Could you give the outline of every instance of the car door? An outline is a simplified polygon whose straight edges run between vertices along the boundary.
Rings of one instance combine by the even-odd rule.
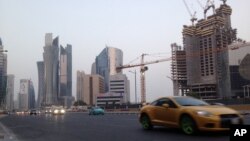
[[[163,98],[158,100],[155,106],[155,118],[158,124],[159,123],[161,125],[175,125],[176,123],[177,118],[178,110],[177,106],[169,99],[167,98]],[[169,106],[168,108],[164,107],[163,104],[168,104]]]

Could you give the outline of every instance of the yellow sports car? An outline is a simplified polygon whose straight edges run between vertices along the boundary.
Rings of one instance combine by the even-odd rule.
[[[225,107],[226,106],[211,105],[201,100],[195,98],[189,97],[164,97],[158,99],[150,104],[146,105],[141,108],[140,113],[139,119],[142,126],[145,130],[151,129],[155,126],[165,126],[169,127],[180,128],[184,133],[189,135],[194,134],[198,131],[224,131],[229,130],[230,124],[243,124],[243,117],[236,111],[232,109]]]

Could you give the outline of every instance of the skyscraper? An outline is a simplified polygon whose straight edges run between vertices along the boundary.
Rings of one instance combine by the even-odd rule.
[[[60,82],[60,87],[59,96],[72,96],[72,46],[68,44],[64,49],[61,45],[60,50]]]
[[[45,81],[45,101],[44,99],[45,105],[50,105],[57,104],[58,96],[58,86],[59,78],[58,80],[59,72],[59,62],[58,58],[59,54],[59,38],[57,37],[54,39],[53,40],[52,33],[47,33],[45,36],[45,43],[43,57],[44,61]]]
[[[21,79],[20,82],[20,91],[18,96],[19,98],[19,109],[22,110],[27,110],[31,109],[35,107],[35,93],[33,83],[31,80],[27,79]]]
[[[84,71],[77,71],[77,80],[76,84],[77,82],[76,91],[76,98],[79,102],[79,100],[83,100],[83,80],[85,75]]]
[[[184,26],[183,31],[183,41],[186,59],[186,66],[187,84],[190,93],[194,93],[203,98],[216,98],[229,97],[231,96],[230,79],[229,67],[228,56],[228,45],[232,43],[236,38],[236,30],[231,27],[231,17],[232,10],[230,6],[224,3],[218,9],[214,9],[215,13],[212,15],[204,19],[198,21],[198,23],[190,26]]]
[[[93,69],[92,70],[96,69],[96,74],[98,74],[104,77],[105,87],[105,92],[108,92],[109,90],[109,79],[110,75],[114,75],[117,74],[122,73],[122,70],[117,70],[116,67],[121,66],[122,66],[123,62],[123,54],[121,50],[116,48],[111,47],[107,47],[102,50],[102,51],[96,58],[95,63],[96,67],[95,68],[92,66]]]
[[[7,74],[7,88],[6,103],[6,109],[10,111],[12,111],[14,108],[14,75],[9,74],[8,76]]]
[[[45,75],[44,68],[45,70],[44,66],[44,62],[43,61],[39,61],[37,62],[38,72],[38,96],[37,103],[37,107],[40,107],[46,103],[44,103],[45,101]]]
[[[6,93],[7,77],[7,55],[4,53],[3,52],[4,50],[1,39],[0,37],[0,108],[1,108],[5,107]]]

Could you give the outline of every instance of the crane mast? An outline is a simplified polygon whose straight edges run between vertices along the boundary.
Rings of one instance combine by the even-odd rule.
[[[171,58],[166,58],[152,61],[144,62],[144,57],[149,54],[142,54],[141,57],[141,62],[138,64],[132,64],[132,65],[130,64],[117,67],[116,69],[122,69],[136,67],[140,67],[140,73],[141,89],[141,103],[145,103],[146,101],[146,92],[145,73],[148,69],[148,67],[146,65],[158,63],[167,61],[171,61],[172,58],[170,57]]]

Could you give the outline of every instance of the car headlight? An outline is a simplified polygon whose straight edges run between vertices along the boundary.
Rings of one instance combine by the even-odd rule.
[[[62,108],[60,112],[62,113],[65,113],[65,110],[63,109]]]
[[[196,111],[197,114],[201,116],[206,116],[207,117],[212,116],[212,113],[211,113],[207,111]]]
[[[54,112],[56,115],[59,111],[58,110],[54,110]]]

